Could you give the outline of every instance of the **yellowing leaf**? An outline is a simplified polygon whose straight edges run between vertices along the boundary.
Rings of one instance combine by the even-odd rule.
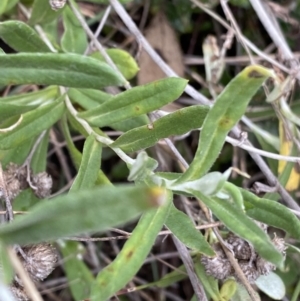
[[[280,121],[279,124],[280,149],[280,154],[282,155],[289,156],[291,153],[293,145],[293,141],[289,138],[285,131],[282,121]],[[300,180],[300,175],[296,168],[296,164],[291,171],[289,178],[285,186],[285,187],[288,191],[292,191],[296,190],[299,186]],[[280,160],[278,166],[278,174],[280,175],[283,171],[287,163],[286,161]]]

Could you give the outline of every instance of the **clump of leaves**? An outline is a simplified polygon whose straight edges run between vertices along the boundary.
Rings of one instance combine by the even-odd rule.
[[[268,234],[256,221],[281,229],[296,239],[300,239],[299,220],[283,205],[257,196],[228,182],[230,172],[209,172],[221,152],[228,134],[243,116],[252,98],[268,78],[278,80],[274,70],[257,65],[246,67],[228,83],[221,93],[217,90],[214,105],[191,105],[167,114],[161,108],[176,101],[185,91],[188,80],[177,77],[163,78],[143,85],[129,84],[140,68],[131,54],[118,48],[104,50],[80,15],[78,5],[73,1],[36,0],[29,3],[31,12],[18,1],[3,1],[0,7],[3,20],[0,24],[0,38],[17,53],[0,53],[0,84],[5,92],[0,100],[1,127],[0,132],[0,159],[4,170],[0,175],[1,196],[7,212],[0,228],[0,241],[2,248],[3,280],[17,300],[29,300],[36,293],[26,281],[41,281],[51,273],[57,260],[57,253],[50,242],[55,244],[64,262],[63,269],[68,281],[71,296],[75,300],[107,300],[116,294],[126,291],[126,286],[138,272],[152,248],[161,229],[166,226],[179,243],[191,249],[195,255],[193,259],[196,280],[213,300],[228,300],[234,295],[236,299],[245,286],[252,298],[251,286],[243,282],[243,272],[250,282],[284,264],[285,246],[281,238],[271,240]],[[90,236],[135,221],[140,217],[116,258],[94,276],[83,257],[86,248],[78,240],[84,238],[91,243]],[[217,244],[210,243],[216,238],[210,229],[205,235],[197,230],[191,219],[173,205],[174,194],[196,198],[206,216],[206,222],[212,223],[217,219],[229,235],[224,245],[221,234]],[[187,134],[202,128],[197,149],[189,166],[174,147],[170,138]],[[159,163],[149,149],[160,144],[172,148],[179,166],[174,173],[159,172]],[[128,178],[122,185],[111,182],[102,162],[113,152],[126,167]],[[140,288],[154,285],[167,286],[186,277],[185,269],[181,267],[158,281]],[[57,171],[54,163],[46,158],[50,141],[54,146],[63,170]],[[12,276],[10,262],[14,265],[20,260],[30,277]],[[227,246],[239,261],[239,268],[234,267],[222,250]],[[18,9],[25,13],[26,21],[6,20],[7,16],[12,16]],[[13,296],[0,288],[1,301],[12,301]],[[46,167],[53,176],[55,196],[51,195],[52,181],[46,172]],[[112,139],[107,130],[118,131],[119,138]],[[78,134],[84,142],[82,148],[74,143]],[[69,158],[59,149],[60,143],[66,145]],[[59,26],[58,20],[62,20],[64,31],[58,39]],[[27,213],[15,217],[19,205]],[[8,256],[13,245],[19,257]],[[250,267],[255,267],[255,278],[248,273]],[[223,70],[219,69],[214,78],[218,81]],[[271,284],[282,283],[281,278],[272,279]],[[212,81],[208,87],[212,92],[217,83]],[[216,262],[222,264],[222,277],[219,272]],[[218,279],[227,280],[219,289]],[[89,48],[95,46],[98,51],[90,53]],[[183,259],[190,278],[189,266]],[[58,144],[57,137],[64,140]],[[72,164],[73,172],[67,167]],[[109,3],[95,0],[95,3]]]

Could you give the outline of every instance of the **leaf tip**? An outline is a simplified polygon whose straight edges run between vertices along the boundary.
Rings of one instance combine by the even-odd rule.
[[[262,66],[258,65],[254,65],[245,68],[246,75],[247,77],[257,79],[262,78],[266,78],[270,77],[275,78],[276,76],[274,72],[274,70],[266,68]]]

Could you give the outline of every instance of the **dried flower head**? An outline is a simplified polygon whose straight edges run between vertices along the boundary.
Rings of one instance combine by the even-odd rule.
[[[216,278],[216,279],[223,280],[230,276],[232,272],[232,268],[230,263],[227,258],[220,244],[218,243],[212,246],[216,254],[216,256],[212,258],[208,257],[204,255],[201,256],[201,262],[203,265],[207,274],[212,276]]]
[[[258,257],[256,261],[256,264],[257,270],[260,275],[267,275],[272,271],[276,269],[276,266],[273,264],[269,262],[263,258],[259,256]]]
[[[272,271],[276,269],[276,266],[273,264],[264,259],[259,256],[258,257],[256,263],[258,272],[262,275],[266,275],[270,273]],[[283,254],[284,258],[285,257],[285,253],[286,247],[284,243],[284,239],[280,238],[279,238],[275,236],[273,240],[272,241],[273,244],[278,251]]]
[[[239,263],[239,265],[240,267],[247,279],[250,283],[254,283],[256,279],[260,276],[260,274],[256,268],[254,264],[250,264],[249,261],[240,260]],[[237,278],[238,280],[238,277]]]
[[[16,283],[13,283],[9,288],[9,289],[13,295],[16,301],[29,301],[30,299],[27,295],[23,288],[21,287]]]
[[[234,254],[237,259],[246,260],[252,258],[253,258],[254,250],[252,246],[246,241],[236,235],[232,233],[230,233],[228,237],[225,241],[229,244]]]
[[[280,237],[275,236],[273,240],[272,241],[272,242],[277,250],[283,254],[284,256],[286,255],[285,251],[287,247],[286,246],[283,238],[278,238]]]
[[[66,2],[66,0],[49,0],[49,3],[51,7],[53,10],[57,10],[63,8],[65,6]]]
[[[42,243],[37,245],[21,247],[24,253],[26,258],[21,255],[19,257],[25,269],[28,273],[32,280],[36,282],[44,280],[54,269],[58,259],[57,251],[53,246],[47,243]],[[22,284],[18,277],[16,279],[21,286]]]
[[[30,186],[35,187],[34,191],[35,195],[39,198],[43,198],[48,197],[51,193],[52,184],[53,184],[51,176],[44,172],[39,173],[33,176],[32,170],[28,170],[26,166],[19,166],[13,163],[9,163],[6,170],[4,171],[3,175],[6,182],[8,196],[11,201],[16,198],[19,193]]]
[[[231,232],[225,241],[225,242],[232,251],[241,269],[250,283],[254,283],[259,276],[269,274],[271,271],[276,269],[276,266],[259,256],[251,244]],[[216,257],[210,258],[206,256],[202,256],[201,261],[205,268],[207,274],[213,276],[217,279],[223,280],[230,276],[237,276],[223,250],[220,244],[214,244],[213,247],[216,253]],[[285,256],[286,247],[284,243],[284,239],[275,236],[272,242],[277,250]],[[268,225],[255,221],[258,226],[265,232],[267,233]]]
[[[23,190],[27,188],[28,187],[27,178],[27,170],[26,166],[19,166],[16,164],[11,162],[7,165],[4,175],[8,185],[9,184],[11,180],[17,180],[19,181],[20,189]]]
[[[34,190],[34,194],[39,198],[45,198],[49,196],[50,196],[53,183],[51,176],[49,175],[45,172],[41,172],[36,175],[34,175],[32,179],[32,183],[36,188],[36,190]]]

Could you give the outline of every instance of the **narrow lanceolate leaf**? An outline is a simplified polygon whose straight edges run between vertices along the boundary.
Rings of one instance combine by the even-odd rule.
[[[187,215],[180,211],[172,204],[165,224],[178,239],[188,247],[192,249],[208,256],[215,256],[215,253],[199,230],[196,229],[194,225],[190,219]]]
[[[139,68],[136,62],[132,56],[127,52],[121,49],[107,49],[106,51],[107,53],[120,71],[126,79],[130,80],[131,79],[136,75],[139,70]],[[104,62],[106,62],[105,61],[104,57],[99,53],[101,52],[96,52],[91,55],[91,56]]]
[[[187,83],[186,80],[179,78],[167,78],[145,85],[133,88],[117,95],[103,104],[92,110],[79,114],[79,116],[87,120],[92,125],[101,127],[106,125],[138,116],[155,110],[177,99],[182,93]]]
[[[51,104],[47,105],[41,107],[24,114],[21,123],[16,127],[12,130],[4,133],[0,133],[0,149],[4,149],[2,150],[13,148],[21,144],[25,141],[37,135],[50,127],[59,120],[63,113],[65,108],[63,101],[63,95],[55,102]]]
[[[93,109],[101,104],[102,104],[112,98],[114,96],[110,94],[102,91],[91,89],[79,89],[71,88],[68,90],[68,94],[72,101],[75,102],[80,105],[83,109],[88,110]]]
[[[152,210],[144,214],[129,238],[116,258],[116,259],[99,273],[92,288],[91,299],[93,301],[106,301],[129,282],[137,273],[150,251],[158,233],[161,229],[169,211],[169,206],[172,200],[172,195],[169,191],[166,196],[167,200],[165,204],[156,210]]]
[[[77,242],[68,241],[59,243],[61,252],[64,258],[63,263],[64,269],[69,283],[69,287],[71,291],[73,297],[76,301],[80,301],[89,297],[91,286],[94,280],[93,274],[83,261],[84,249],[83,245]]]
[[[229,202],[215,198],[204,196],[201,192],[193,190],[194,191],[190,191],[193,195],[201,200],[213,213],[219,220],[223,222],[226,227],[231,231],[252,244],[257,252],[264,258],[271,262],[277,266],[282,265],[283,261],[283,256],[275,248],[270,239],[265,232],[239,208]]]
[[[39,105],[18,105],[6,103],[2,103],[0,97],[0,118],[2,121],[8,118],[13,116],[22,114],[32,110],[36,108]]]
[[[20,106],[24,106],[29,105],[36,106],[52,102],[58,98],[60,94],[58,87],[53,86],[42,89],[35,92],[30,92],[25,94],[21,94],[4,97],[0,97],[0,103],[5,104],[3,103],[8,104]]]
[[[31,161],[30,166],[34,174],[45,171],[46,169],[47,160],[47,156],[49,140],[49,129],[44,135],[41,141],[35,151]]]
[[[63,116],[62,121],[61,119],[62,128],[65,139],[67,143],[68,149],[73,162],[76,169],[79,170],[82,158],[82,154],[81,153],[75,146],[71,136],[67,122],[67,120],[66,116]],[[96,182],[97,185],[101,185],[105,184],[106,185],[112,185],[111,183],[102,170],[98,170],[98,176]]]
[[[117,226],[136,218],[143,212],[149,209],[160,205],[165,196],[165,190],[158,188],[138,187],[126,185],[116,187],[106,186],[72,192],[67,195],[60,196],[54,199],[42,201],[31,209],[33,210],[25,215],[20,217],[7,225],[0,227],[0,240],[7,244],[28,244],[57,239],[68,236],[77,235],[88,232],[103,231],[112,227]]]
[[[34,136],[33,138],[27,140],[23,143],[11,149],[5,150],[0,150],[0,161],[2,165],[3,169],[4,168],[11,162],[15,163],[18,165],[22,165],[28,156],[33,146],[35,140]]]
[[[68,7],[67,5],[63,11],[63,18],[64,32],[61,41],[61,45],[64,51],[76,53],[83,54],[86,49],[88,45],[87,36],[84,29],[82,27],[80,23],[69,6]]]
[[[204,119],[209,110],[209,106],[191,106],[186,108],[181,109],[173,113],[163,117],[159,119],[152,124],[133,129],[125,133],[118,138],[112,145],[113,147],[117,147],[127,152],[134,152],[154,145],[161,139],[169,137],[175,135],[181,135],[186,133],[190,131],[201,127]]]
[[[112,68],[105,63],[96,60],[91,58],[75,54],[41,53],[28,53],[24,54],[20,54],[4,55],[0,57],[0,84],[5,85],[31,84],[50,85],[57,85],[82,88],[90,88],[99,89],[106,86],[116,85],[120,85],[122,81]]]
[[[239,120],[246,110],[248,104],[252,97],[267,78],[274,75],[272,70],[257,65],[255,66],[251,66],[246,68],[240,73],[228,84],[224,90],[218,97],[216,102],[207,115],[202,128],[198,148],[194,159],[184,175],[178,180],[181,182],[197,179],[205,174],[211,167],[219,155],[228,133]]]
[[[75,102],[80,105],[83,109],[88,110],[92,110],[101,104],[107,101],[113,97],[113,95],[100,91],[92,89],[76,89],[72,88],[68,90],[68,94],[73,102]],[[108,126],[116,130],[124,132],[131,130],[131,129],[145,125],[150,122],[146,114],[135,117],[120,122],[108,124]]]
[[[102,147],[100,143],[91,135],[86,139],[84,146],[82,158],[80,166],[79,171],[71,187],[70,191],[74,191],[93,187],[97,178],[100,166],[101,155]]]
[[[10,47],[19,52],[50,52],[48,47],[42,40],[34,29],[29,26],[25,23],[20,21],[6,21],[0,23],[0,36]]]
[[[244,201],[247,215],[255,219],[265,223],[271,226],[282,229],[288,233],[296,239],[300,239],[300,222],[298,218],[287,208],[283,205],[275,201],[263,198],[260,198],[250,192],[240,188]]]

